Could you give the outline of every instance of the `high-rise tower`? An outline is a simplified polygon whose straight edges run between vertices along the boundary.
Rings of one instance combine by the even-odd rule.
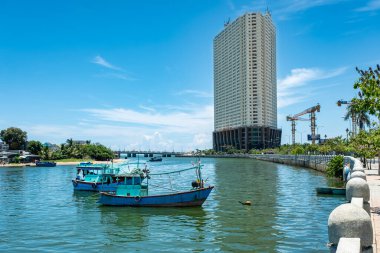
[[[222,150],[228,146],[233,146],[239,149],[249,150],[253,148],[266,148],[280,146],[281,130],[277,128],[277,94],[276,71],[276,31],[271,19],[271,15],[268,11],[265,15],[258,13],[248,13],[238,18],[231,23],[226,23],[224,30],[214,38],[214,122],[213,145],[215,150]]]

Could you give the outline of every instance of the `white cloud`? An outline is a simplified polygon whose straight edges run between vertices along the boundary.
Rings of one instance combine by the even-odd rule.
[[[96,77],[111,78],[115,79],[119,79],[129,81],[135,81],[136,79],[127,74],[126,71],[119,67],[114,65],[107,61],[102,57],[98,55],[99,56],[94,57],[92,61],[91,62],[95,64],[99,65],[108,69],[115,70],[111,72],[104,72],[99,74],[95,74]]]
[[[205,133],[202,133],[194,135],[193,142],[196,146],[200,147],[200,149],[203,149],[204,146],[209,146],[210,142],[210,138],[209,134],[206,135]]]
[[[195,90],[184,90],[179,92],[178,91],[177,95],[192,95],[196,97],[205,98],[212,98],[214,94],[203,91]]]
[[[164,129],[176,132],[189,132],[193,133],[198,131],[198,129],[212,129],[213,115],[213,106],[209,105],[201,108],[193,108],[189,111],[175,111],[167,113],[166,114],[153,111],[149,111],[141,112],[129,109],[120,108],[106,109],[84,109],[83,111],[90,113],[94,117],[100,120],[133,124],[142,125]]]
[[[108,73],[96,74],[95,76],[99,77],[110,78],[114,78],[124,80],[131,81],[135,81],[136,79],[129,76],[129,75],[122,73],[117,73],[112,72]]]
[[[273,14],[273,16],[277,17],[280,19],[287,19],[290,15],[295,13],[305,11],[317,7],[335,4],[346,1],[348,0],[291,0],[273,1],[269,2],[265,0],[258,0],[253,2],[253,3],[249,5],[245,5],[241,6],[239,10],[235,14],[240,15],[246,12],[259,11],[264,11],[268,8]]]
[[[115,70],[122,70],[122,69],[118,67],[113,65],[100,56],[99,55],[95,57],[94,58],[91,62],[107,68]]]
[[[161,137],[157,137],[155,130],[143,127],[127,126],[120,126],[109,124],[79,123],[76,125],[67,126],[63,125],[46,125],[24,126],[23,127],[28,133],[30,139],[35,139],[44,142],[48,141],[58,144],[63,143],[70,138],[82,140],[90,140],[93,142],[99,142],[106,146],[116,150],[120,149],[135,150],[170,150],[172,149],[179,150],[184,147],[180,145],[172,145],[175,143],[170,134],[161,135]],[[192,136],[190,134],[188,140],[191,140]],[[160,142],[156,140],[160,138]]]
[[[312,0],[314,1],[306,0],[292,0],[290,1],[285,1],[286,7],[285,7],[280,11],[288,13],[302,11],[316,7],[334,4],[345,1],[346,0]]]
[[[156,109],[155,108],[142,105],[139,105],[139,109],[140,108],[147,111],[156,112]]]
[[[193,150],[199,148],[211,147],[211,143],[213,127],[213,105],[195,106],[191,107],[187,106],[185,110],[174,110],[166,113],[151,109],[142,112],[124,108],[102,109],[85,109],[84,111],[90,113],[90,115],[98,120],[110,122],[110,124],[119,124],[131,128],[139,129],[138,131],[132,130],[131,134],[135,140],[136,136],[143,136],[139,143],[146,148],[158,150],[164,148],[170,150],[174,148],[179,149]]]
[[[294,104],[299,103],[303,101],[308,98],[305,92],[301,93],[299,88],[307,86],[311,82],[319,80],[328,79],[343,74],[346,70],[346,68],[339,68],[334,70],[328,71],[323,70],[316,68],[299,68],[295,69],[292,69],[290,74],[284,78],[278,80],[278,108],[282,108]]]
[[[164,112],[155,108],[147,108],[151,110],[136,111],[126,108],[102,109],[90,109],[80,110],[88,113],[81,122],[69,125],[30,125],[22,126],[29,134],[30,139],[36,139],[44,142],[63,143],[69,138],[89,140],[93,142],[99,142],[114,149],[147,150],[187,151],[199,148],[211,148],[212,141],[213,121],[213,105],[195,106],[191,107],[187,106],[186,110],[180,111],[177,109]]]
[[[380,9],[380,0],[372,0],[368,2],[366,2],[368,3],[364,6],[357,9],[356,10],[356,11],[363,12],[371,11],[375,11]]]

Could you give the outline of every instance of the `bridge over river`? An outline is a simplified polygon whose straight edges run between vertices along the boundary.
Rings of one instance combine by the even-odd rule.
[[[185,154],[182,152],[178,152],[156,151],[114,151],[115,157],[119,158],[124,157],[135,157],[139,155],[146,157],[152,157],[156,156],[169,157],[182,156]]]

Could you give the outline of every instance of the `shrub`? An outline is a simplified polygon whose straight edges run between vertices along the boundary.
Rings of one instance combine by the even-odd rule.
[[[343,156],[335,156],[329,161],[327,165],[326,172],[328,177],[333,177],[343,179],[343,173],[344,161]]]
[[[305,151],[304,150],[301,146],[296,146],[293,150],[292,148],[291,154],[294,155],[299,155],[304,154]]]

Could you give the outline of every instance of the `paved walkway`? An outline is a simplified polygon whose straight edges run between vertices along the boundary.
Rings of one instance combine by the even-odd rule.
[[[373,166],[371,170],[366,170],[365,172],[367,176],[367,181],[369,185],[370,191],[370,196],[371,216],[374,234],[373,252],[376,253],[380,253],[380,177],[378,174],[377,165],[375,170]]]

